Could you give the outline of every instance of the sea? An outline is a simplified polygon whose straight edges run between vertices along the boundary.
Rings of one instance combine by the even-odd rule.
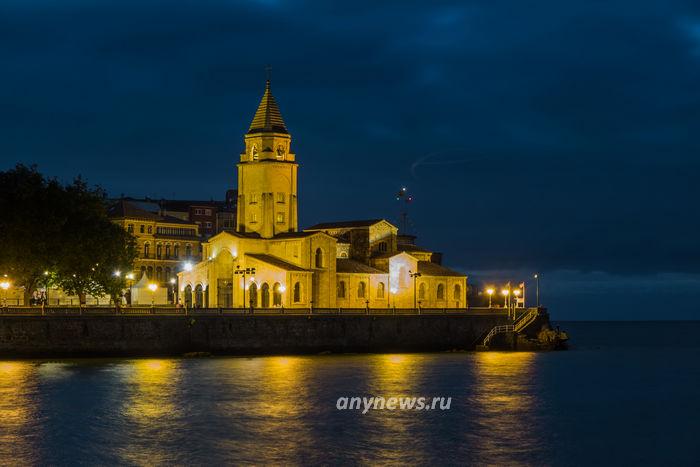
[[[182,358],[34,360],[0,360],[0,465],[492,465],[501,466],[700,465],[700,322],[565,322],[555,323],[570,334],[570,350],[553,352],[486,352]]]

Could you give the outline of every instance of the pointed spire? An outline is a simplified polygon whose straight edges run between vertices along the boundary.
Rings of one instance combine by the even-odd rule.
[[[268,78],[266,82],[265,91],[249,129],[248,134],[264,132],[289,133],[283,120],[278,106],[270,90],[270,79]]]

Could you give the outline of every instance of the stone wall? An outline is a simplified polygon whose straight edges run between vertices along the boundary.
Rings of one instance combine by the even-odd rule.
[[[209,352],[213,354],[266,354],[336,352],[440,351],[451,350],[472,350],[494,325],[508,323],[506,315],[469,315],[360,316],[321,316],[317,315],[275,316],[54,316],[0,316],[0,357],[115,356],[178,355],[190,352]]]

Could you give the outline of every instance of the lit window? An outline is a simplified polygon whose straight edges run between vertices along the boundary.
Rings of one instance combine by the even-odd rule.
[[[380,242],[379,245],[379,251],[382,252],[386,252],[387,250],[387,243],[385,242]]]
[[[285,193],[277,193],[277,202],[280,203],[284,203],[285,201]]]
[[[358,286],[358,292],[357,294],[358,298],[365,298],[366,292],[366,286],[365,282],[360,282]]]
[[[211,215],[211,211],[210,209],[206,209],[205,208],[204,213],[206,216],[210,216]]]
[[[251,223],[256,223],[257,221],[257,213],[252,213],[251,216]]]
[[[377,289],[377,298],[384,298],[385,290],[385,286],[383,282],[379,282]]]
[[[276,222],[279,223],[284,223],[284,213],[277,213],[276,218]]]
[[[256,193],[251,193],[250,196],[250,203],[253,204],[258,203],[258,194]]]

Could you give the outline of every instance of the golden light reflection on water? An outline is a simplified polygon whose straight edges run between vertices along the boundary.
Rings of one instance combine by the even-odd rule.
[[[174,400],[174,396],[177,389],[179,374],[179,364],[177,360],[148,359],[132,361],[130,367],[131,371],[126,380],[129,389],[123,412],[126,417],[134,426],[131,436],[132,443],[125,447],[122,451],[123,459],[136,465],[155,465],[168,463],[171,455],[162,447],[169,438],[171,430],[176,429],[176,419],[178,408]]]
[[[36,365],[25,362],[0,362],[0,464],[19,459],[29,459],[32,451],[30,425],[35,416],[35,406],[32,402],[32,394],[35,390],[35,379]]]
[[[534,389],[534,362],[537,354],[532,352],[480,352],[475,355],[475,387],[470,402],[474,407],[475,422],[477,429],[469,435],[473,438],[471,444],[476,463],[484,462],[499,465],[508,465],[519,464],[519,454],[536,450],[539,445],[538,434],[535,430],[539,407],[536,393]]]

